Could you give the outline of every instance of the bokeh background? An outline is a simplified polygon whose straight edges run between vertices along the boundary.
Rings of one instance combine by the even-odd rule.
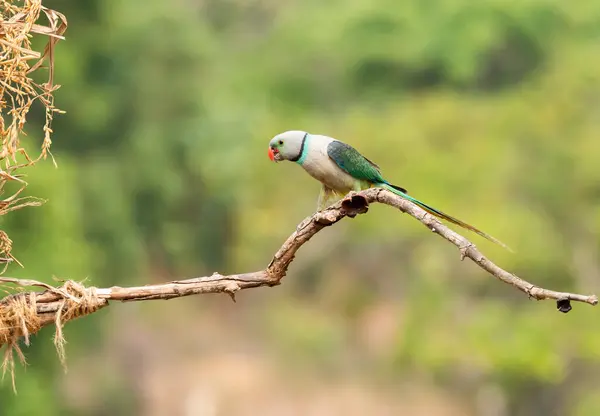
[[[497,263],[538,285],[587,293],[600,292],[600,2],[593,0],[563,1],[377,0],[329,1],[237,0],[48,0],[44,4],[68,16],[67,39],[56,48],[57,105],[68,112],[55,120],[53,149],[59,168],[46,161],[29,170],[30,193],[50,200],[44,207],[24,209],[5,217],[3,226],[14,240],[13,252],[27,267],[10,269],[8,275],[51,281],[53,277],[83,280],[92,286],[135,285],[210,274],[261,270],[296,225],[314,210],[319,186],[294,164],[272,164],[265,154],[270,137],[294,128],[330,135],[354,145],[383,168],[385,176],[419,198],[489,232],[517,250],[513,255],[473,235],[468,236]],[[459,257],[456,249],[414,220],[386,206],[373,206],[368,214],[325,230],[302,248],[280,287],[240,292],[235,305],[226,295],[199,296],[170,301],[117,304],[66,326],[68,373],[63,372],[52,344],[53,328],[42,329],[26,352],[29,366],[17,368],[17,396],[6,378],[0,388],[1,415],[368,415],[600,415],[600,322],[597,309],[577,303],[569,314],[557,313],[554,302],[535,302]],[[28,147],[39,146],[41,113],[31,113]]]

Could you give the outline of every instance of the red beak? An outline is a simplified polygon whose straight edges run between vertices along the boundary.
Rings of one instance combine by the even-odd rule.
[[[268,155],[271,161],[274,161],[274,153],[272,148],[270,146],[268,149]]]

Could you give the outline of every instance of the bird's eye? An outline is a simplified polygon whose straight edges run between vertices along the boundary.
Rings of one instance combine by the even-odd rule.
[[[278,141],[279,145],[283,145],[283,140],[280,140]]]

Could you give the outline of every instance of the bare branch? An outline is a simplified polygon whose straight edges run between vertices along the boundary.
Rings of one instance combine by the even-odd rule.
[[[111,300],[125,302],[129,301],[164,300],[192,295],[210,293],[226,293],[235,301],[235,293],[241,290],[263,286],[277,286],[285,275],[299,248],[325,227],[332,225],[346,217],[352,218],[368,211],[369,203],[382,203],[396,208],[410,215],[458,248],[462,259],[467,258],[498,279],[515,287],[535,300],[554,299],[561,313],[571,310],[570,300],[597,306],[598,298],[594,295],[585,295],[553,291],[536,286],[504,270],[485,257],[469,240],[450,229],[414,204],[383,189],[372,188],[358,193],[350,193],[341,201],[322,211],[317,212],[303,221],[284,243],[264,270],[244,274],[222,275],[215,273],[209,276],[173,281],[168,283],[125,288],[116,286],[109,288],[86,287],[71,280],[56,288],[39,281],[0,277],[0,282],[16,284],[21,290],[28,286],[40,286],[48,289],[42,292],[22,292],[10,295],[0,300],[0,346],[5,344],[19,352],[16,341],[24,336],[27,344],[30,336],[46,325],[55,324],[57,331],[55,341],[61,359],[64,363],[62,325],[70,320],[92,313],[108,305]]]
[[[369,202],[380,202],[395,207],[417,219],[427,227],[453,244],[460,250],[462,261],[465,257],[470,259],[483,269],[498,279],[515,287],[526,294],[531,298],[538,300],[545,300],[549,299],[556,300],[558,310],[565,313],[571,310],[570,301],[584,302],[593,306],[598,305],[598,299],[596,295],[585,295],[554,291],[536,286],[501,268],[487,258],[477,249],[475,245],[461,235],[450,229],[441,223],[434,217],[426,213],[419,207],[385,190],[373,192],[370,189],[365,197]]]

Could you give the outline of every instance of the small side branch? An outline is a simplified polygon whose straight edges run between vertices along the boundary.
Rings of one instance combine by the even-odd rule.
[[[462,259],[467,258],[496,278],[515,287],[535,300],[555,299],[559,312],[571,311],[571,301],[581,302],[593,305],[599,304],[597,296],[554,291],[536,286],[499,267],[482,254],[469,240],[450,229],[414,204],[383,189],[373,188],[357,193],[350,193],[341,201],[322,211],[317,212],[300,223],[284,243],[264,270],[243,274],[223,275],[216,273],[209,276],[173,281],[167,283],[134,287],[117,287],[103,288],[87,287],[70,280],[57,288],[38,281],[0,277],[0,282],[15,284],[20,288],[38,286],[47,290],[39,292],[20,292],[0,299],[0,346],[6,344],[11,348],[17,348],[17,340],[23,336],[27,345],[31,334],[36,332],[44,325],[56,324],[57,332],[56,344],[62,359],[62,326],[65,322],[94,312],[109,305],[109,301],[129,301],[164,300],[193,295],[209,293],[226,293],[235,301],[235,294],[240,290],[264,286],[276,286],[280,283],[299,248],[325,227],[330,226],[344,218],[366,213],[370,203],[381,203],[394,207],[411,216],[458,248]]]

